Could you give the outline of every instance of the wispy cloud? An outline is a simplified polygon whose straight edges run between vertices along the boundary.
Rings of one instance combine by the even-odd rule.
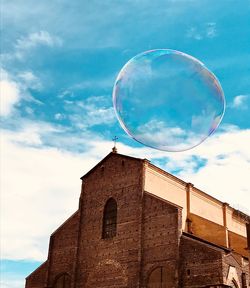
[[[31,71],[23,71],[19,73],[18,77],[26,86],[35,90],[40,90],[42,89],[42,85],[39,78]]]
[[[169,127],[162,121],[158,121],[155,119],[151,119],[150,121],[143,125],[138,126],[136,130],[132,132],[135,139],[146,145],[160,149],[168,151],[174,151],[175,147],[178,150],[182,150],[183,144],[187,137],[187,132],[180,127],[177,126],[173,127]]]
[[[217,32],[216,23],[214,22],[210,22],[206,24],[205,34],[207,37],[208,38],[213,38],[217,36]]]
[[[29,35],[19,38],[15,46],[17,50],[26,50],[42,45],[52,47],[56,46],[60,46],[62,45],[62,41],[59,37],[55,36],[52,36],[49,32],[45,31],[38,31],[40,32],[30,33]]]
[[[230,109],[231,108],[240,109],[247,109],[248,105],[247,107],[247,100],[250,99],[250,94],[245,94],[247,95],[238,95],[235,97],[234,98],[231,104],[229,104]]]
[[[18,38],[15,43],[13,48],[13,52],[10,52],[2,54],[2,60],[5,61],[16,60],[16,59],[20,60],[24,60],[26,56],[28,56],[31,51],[39,47],[50,47],[48,48],[58,47],[62,46],[63,40],[59,37],[51,34],[47,31],[41,30],[43,31],[34,32],[22,37]]]
[[[188,29],[186,35],[188,38],[192,38],[196,40],[200,40],[204,38],[202,37],[201,33],[196,29],[198,28],[192,27]]]
[[[21,97],[20,94],[20,88],[18,84],[10,78],[8,74],[5,70],[1,69],[0,74],[1,74],[0,81],[0,98],[1,96],[0,103],[0,115],[5,117],[10,115],[13,111],[14,110],[14,106],[18,103]]]
[[[175,125],[167,125],[164,121],[153,118],[146,123],[138,126],[139,127],[133,127],[132,128],[130,124],[131,131],[128,131],[136,140],[145,145],[152,147],[165,151],[184,151],[188,149],[191,149],[198,145],[205,140],[208,136],[208,130],[199,128],[204,126],[204,120],[206,117],[205,113],[201,116],[192,116],[192,126],[188,127],[181,126]],[[219,118],[214,120],[212,124],[214,125],[219,122]]]
[[[73,124],[82,129],[91,127],[96,125],[105,124],[110,124],[114,123],[116,119],[113,107],[110,104],[106,96],[93,96],[81,101],[72,101],[66,100],[64,101],[67,112],[70,112],[68,117]]]
[[[35,76],[31,71],[27,71],[21,72],[17,75],[13,75],[8,72],[4,69],[1,69],[0,72],[1,75],[0,80],[0,99],[1,103],[0,108],[0,115],[4,117],[8,117],[13,114],[17,112],[17,107],[19,103],[23,100],[34,103],[40,105],[43,103],[34,97],[30,94],[30,88],[36,90],[42,90],[42,85],[38,77]],[[25,107],[28,114],[32,114],[34,110],[29,107]]]
[[[211,39],[217,37],[218,35],[216,24],[215,22],[207,22],[209,23],[205,23],[202,27],[192,27],[187,30],[186,35],[189,39],[190,38],[197,40],[201,40],[206,38],[210,38]]]
[[[58,121],[65,119],[66,117],[67,116],[61,113],[56,113],[54,116],[55,120],[60,120]]]

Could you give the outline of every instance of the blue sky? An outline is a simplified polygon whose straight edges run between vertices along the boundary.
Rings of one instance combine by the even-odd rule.
[[[118,149],[120,153],[145,158],[220,199],[248,213],[250,200],[249,176],[250,170],[250,67],[250,0],[220,0],[168,0],[150,1],[146,0],[88,1],[32,1],[2,0],[1,5],[1,166],[1,193],[2,244],[1,287],[22,288],[25,276],[46,259],[49,235],[69,216],[76,210],[80,191],[80,177],[111,151],[114,134],[118,136]],[[130,58],[143,51],[158,48],[168,48],[182,51],[199,59],[217,76],[224,90],[227,103],[225,115],[218,131],[199,146],[189,151],[178,153],[168,153],[145,147],[127,136],[118,123],[112,105],[112,89],[118,72]]]

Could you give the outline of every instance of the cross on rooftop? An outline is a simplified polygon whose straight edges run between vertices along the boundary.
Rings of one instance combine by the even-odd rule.
[[[112,152],[117,153],[116,142],[117,144],[118,137],[116,136],[112,139],[114,142],[114,147],[112,148]]]

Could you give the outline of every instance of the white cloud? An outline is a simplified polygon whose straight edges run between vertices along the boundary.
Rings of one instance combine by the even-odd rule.
[[[58,95],[58,98],[60,98],[73,97],[74,96],[73,92],[67,89],[63,91]]]
[[[1,72],[0,87],[0,98],[1,96],[0,103],[0,115],[3,116],[9,116],[14,109],[15,104],[17,104],[20,99],[20,88],[16,82],[11,80],[9,76],[5,70],[1,69],[0,74]]]
[[[203,35],[202,37],[201,33],[198,32],[197,28],[193,27],[192,27],[188,29],[186,33],[186,35],[188,38],[192,38],[196,40],[200,40],[203,39]]]
[[[57,131],[57,128],[45,124],[39,123],[32,125],[21,123],[23,130],[19,132],[3,131],[2,135],[1,152],[2,179],[1,183],[2,199],[1,204],[2,234],[2,257],[10,259],[29,259],[42,260],[47,257],[49,235],[77,209],[78,201],[80,194],[80,177],[95,165],[110,152],[113,145],[111,141],[105,141],[101,138],[97,139],[95,135],[77,135],[78,139],[72,139],[65,134],[59,135],[57,139],[52,139],[51,143],[59,143],[67,148],[67,144],[63,143],[63,138],[73,145],[79,143],[86,148],[84,153],[73,153],[53,147],[47,147],[43,145],[43,133],[51,135],[49,131]],[[170,172],[181,168],[179,176],[186,181],[194,183],[196,187],[200,188],[223,201],[248,208],[246,203],[250,203],[249,177],[250,165],[250,130],[240,130],[236,127],[227,127],[222,133],[218,133],[209,138],[201,145],[191,150],[179,153],[169,153],[156,150],[145,147],[135,148],[119,143],[117,145],[119,153],[151,160],[156,163],[160,159],[160,163],[167,162],[162,168]],[[201,158],[204,163],[200,168],[197,163]]]
[[[204,24],[200,27],[192,27],[187,30],[186,35],[189,39],[190,38],[197,40],[201,40],[207,38],[214,38],[218,36],[218,34],[215,22],[209,22]]]
[[[96,125],[105,124],[113,124],[116,119],[114,110],[112,106],[111,107],[107,97],[103,96],[92,96],[87,99],[83,101],[74,101],[64,100],[65,105],[65,109],[70,112],[69,118],[73,124],[82,129],[88,128]]]
[[[36,90],[40,90],[42,87],[42,85],[38,77],[34,75],[35,74],[31,71],[23,71],[25,72],[21,72],[18,76],[18,78],[22,81],[24,85],[28,87]]]
[[[231,129],[221,134],[216,134],[194,149],[186,152],[180,160],[186,162],[180,175],[185,180],[193,183],[197,187],[202,189],[223,201],[228,202],[232,205],[239,204],[250,214],[250,208],[248,203],[250,203],[249,175],[250,171],[250,152],[249,148],[250,142],[250,130],[231,130]],[[195,170],[189,169],[189,166],[198,159],[189,159],[190,156],[194,156],[206,161],[206,164],[197,171]],[[178,161],[176,165],[178,168]]]
[[[17,40],[15,46],[15,51],[14,56],[20,60],[24,58],[24,56],[28,54],[26,53],[37,47],[42,46],[52,47],[61,46],[62,44],[62,40],[57,36],[51,35],[49,32],[45,31],[40,31],[38,32],[31,33],[18,39]]]
[[[58,121],[65,119],[66,116],[65,115],[60,113],[56,113],[54,116],[55,120],[60,120]]]
[[[145,124],[139,126],[131,132],[133,137],[138,141],[148,146],[157,148],[164,151],[183,151],[194,147],[206,139],[208,135],[204,132],[200,130],[201,125],[199,125],[201,121],[202,117],[201,116],[197,116],[192,118],[192,129],[183,129],[182,127],[174,126],[167,126],[165,122],[152,119]]]
[[[25,107],[25,109],[24,109],[27,114],[30,115],[34,115],[34,110],[30,107]]]
[[[217,36],[217,34],[216,23],[214,22],[209,22],[211,23],[207,23],[206,26],[206,36],[209,38],[213,38]]]
[[[133,134],[134,138],[144,144],[146,144],[152,147],[157,147],[163,150],[174,151],[176,147],[178,151],[185,147],[185,143],[183,147],[184,140],[186,139],[187,133],[186,131],[179,127],[169,127],[162,121],[157,121],[156,119],[152,119],[144,125],[139,126]]]
[[[115,120],[115,116],[114,112],[113,107],[108,107],[110,108],[97,108],[99,109],[92,108],[88,110],[88,114],[90,124],[94,126],[95,125],[109,123],[113,123]]]
[[[1,257],[8,259],[31,259],[42,260],[46,258],[48,245],[49,234],[78,208],[78,198],[80,194],[80,176],[86,172],[97,162],[96,156],[92,154],[88,156],[61,151],[55,148],[37,148],[20,145],[20,139],[24,139],[24,143],[31,144],[36,144],[40,142],[40,136],[32,131],[29,134],[27,130],[25,133],[10,133],[2,132],[1,142],[1,179],[1,189],[2,193],[1,206],[2,232],[2,242]]]
[[[31,88],[37,90],[39,90],[43,87],[38,77],[34,75],[34,73],[30,71],[25,71],[15,76],[10,74],[10,73],[3,69],[1,69],[0,72],[1,77],[0,78],[0,115],[4,117],[10,116],[16,112],[17,105],[21,100],[25,100],[29,102],[32,102],[39,105],[43,104],[42,102],[34,98],[31,94],[29,90]],[[29,107],[26,107],[25,110],[28,114],[33,114],[34,110]]]
[[[233,101],[229,106],[229,107],[239,109],[246,109],[247,107],[246,101],[247,101],[249,97],[250,99],[250,95],[239,95],[235,97]]]
[[[25,37],[22,37],[18,39],[16,45],[16,49],[21,50],[27,50],[35,47],[41,45],[49,46],[50,47],[59,46],[62,44],[62,40],[58,37],[56,36],[52,36],[49,32],[45,31],[38,31],[40,32],[31,33]]]
[[[25,279],[10,279],[6,278],[6,279],[0,281],[0,284],[1,288],[16,288],[25,287]]]

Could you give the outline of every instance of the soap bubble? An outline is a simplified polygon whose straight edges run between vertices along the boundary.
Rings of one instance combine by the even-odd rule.
[[[219,82],[213,73],[208,70],[200,61],[191,56],[178,51],[167,49],[158,49],[141,53],[129,60],[121,70],[116,80],[113,91],[113,103],[117,117],[125,132],[137,141],[147,146],[161,150],[168,151],[184,151],[192,148],[198,145],[206,139],[218,126],[223,116],[225,108],[225,100],[223,92]]]

